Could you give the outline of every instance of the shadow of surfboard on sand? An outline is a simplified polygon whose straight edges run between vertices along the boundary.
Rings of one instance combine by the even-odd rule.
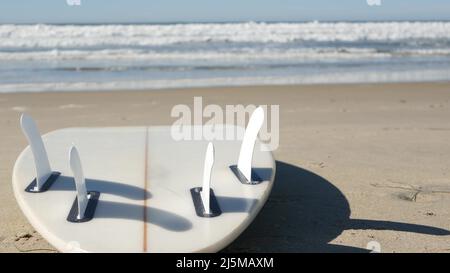
[[[450,235],[450,231],[439,228],[414,224],[374,220],[350,219],[351,212],[349,202],[340,190],[327,180],[309,171],[287,163],[276,161],[277,170],[273,189],[266,204],[254,221],[244,233],[224,250],[224,252],[350,252],[370,252],[366,249],[347,246],[335,245],[329,243],[347,229],[366,229],[399,231],[441,236]]]

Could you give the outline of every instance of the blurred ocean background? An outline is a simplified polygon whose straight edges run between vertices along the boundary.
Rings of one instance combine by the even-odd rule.
[[[450,22],[332,22],[270,23],[248,22],[247,23],[116,25],[0,25],[0,92],[98,90],[118,90],[210,86],[286,84],[403,82],[430,81],[450,81]]]

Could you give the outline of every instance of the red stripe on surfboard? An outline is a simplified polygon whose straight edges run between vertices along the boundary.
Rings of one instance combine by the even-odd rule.
[[[147,196],[147,182],[148,174],[148,128],[146,127],[145,141],[145,145],[144,174],[144,197],[143,218],[143,252],[147,252]]]

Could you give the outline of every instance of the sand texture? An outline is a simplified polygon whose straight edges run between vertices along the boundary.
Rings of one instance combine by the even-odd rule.
[[[66,127],[156,125],[170,125],[176,120],[169,115],[174,104],[193,104],[193,96],[202,96],[205,104],[280,104],[280,147],[274,153],[277,163],[277,172],[274,189],[266,205],[250,227],[224,251],[241,252],[363,252],[370,241],[380,242],[382,252],[450,252],[450,83],[422,83],[411,84],[280,86],[190,89],[181,90],[97,92],[35,93],[0,94],[0,252],[50,252],[55,251],[28,223],[17,205],[12,192],[11,178],[14,162],[27,143],[19,127],[19,114],[25,110],[34,117],[43,133]]]

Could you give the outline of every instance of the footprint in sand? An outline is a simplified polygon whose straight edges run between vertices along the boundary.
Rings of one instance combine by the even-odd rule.
[[[413,202],[431,202],[440,200],[443,196],[450,196],[450,187],[446,185],[435,185],[419,186],[402,183],[398,182],[390,181],[390,183],[384,184],[371,184],[372,186],[380,188],[389,188],[393,189],[402,190],[402,192],[396,193],[396,197],[402,200]]]

